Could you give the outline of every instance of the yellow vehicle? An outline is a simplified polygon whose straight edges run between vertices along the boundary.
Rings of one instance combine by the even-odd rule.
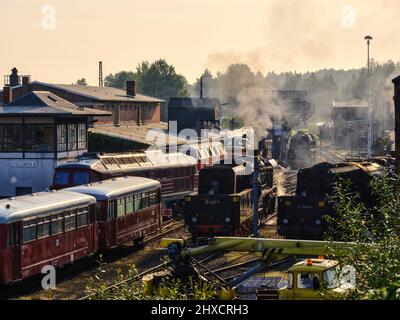
[[[344,293],[346,290],[355,289],[355,275],[354,268],[349,266],[340,268],[338,262],[334,260],[316,259],[311,258],[298,262],[290,267],[287,274],[287,282],[286,287],[275,290],[270,289],[264,290],[257,290],[257,300],[270,300],[274,299],[285,300],[314,300],[334,298],[335,295]]]
[[[340,267],[338,261],[319,258],[309,258],[298,261],[287,270],[286,284],[278,289],[258,289],[256,293],[257,299],[301,300],[328,299],[347,290],[355,288],[355,275],[354,268],[350,266]],[[322,256],[326,254],[328,242],[322,241],[275,239],[229,237],[216,237],[207,239],[206,243],[200,246],[189,248],[182,239],[163,239],[162,246],[167,248],[170,258],[174,261],[176,266],[186,265],[192,257],[220,251],[241,252],[261,252],[263,257],[259,260],[265,264],[266,269],[274,262],[285,260],[289,257],[308,256]],[[219,299],[230,299],[238,295],[240,297],[240,290],[235,286],[220,288]],[[343,248],[353,245],[351,243],[339,242],[329,242],[330,247]],[[250,277],[255,274],[248,273]]]

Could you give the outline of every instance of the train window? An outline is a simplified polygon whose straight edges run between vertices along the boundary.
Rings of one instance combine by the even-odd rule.
[[[14,224],[11,224],[7,225],[7,247],[13,247],[17,244],[16,235],[16,225]]]
[[[126,214],[125,202],[125,198],[121,199],[118,199],[117,202],[117,217],[118,217],[122,216]]]
[[[53,235],[58,234],[63,232],[63,215],[64,214],[60,213],[52,216],[51,223],[51,234]]]
[[[68,211],[70,212],[66,212],[65,217],[65,231],[69,231],[72,230],[76,228],[76,213],[72,211]]]
[[[149,207],[149,194],[147,193],[142,193],[142,208],[146,208]]]
[[[36,219],[35,219],[28,221],[24,221],[23,226],[23,242],[24,244],[32,241],[36,239],[37,235],[37,228]]]
[[[116,202],[112,201],[108,203],[108,210],[107,214],[108,216],[108,220],[116,219],[115,218],[115,203]]]
[[[134,196],[134,209],[135,211],[139,211],[141,208],[142,207],[141,202],[141,194],[139,193]]]
[[[77,211],[77,228],[79,228],[88,225],[88,212],[87,208],[82,208]]]
[[[152,191],[149,196],[149,202],[150,206],[157,204],[157,195],[155,191]]]
[[[59,185],[68,185],[69,179],[69,173],[68,172],[58,171],[55,173],[54,184]]]
[[[50,217],[48,216],[49,217],[38,218],[38,239],[46,237],[50,235]]]
[[[134,212],[134,200],[133,196],[130,196],[126,198],[126,214],[129,214]]]
[[[89,172],[75,172],[73,175],[73,185],[81,185],[90,183],[90,176]]]

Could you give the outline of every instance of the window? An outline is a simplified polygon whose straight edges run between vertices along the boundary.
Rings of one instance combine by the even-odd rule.
[[[88,225],[88,208],[77,209],[77,228],[79,228]]]
[[[50,235],[50,217],[48,216],[49,217],[38,218],[38,239],[46,237]]]
[[[53,235],[58,234],[63,232],[63,215],[64,214],[60,213],[52,216],[51,221],[51,234]]]
[[[149,197],[148,193],[142,193],[142,207],[143,209],[149,207]]]
[[[45,124],[43,125],[26,125],[25,130],[25,151],[38,152],[54,152],[54,126],[50,124]]]
[[[72,230],[76,228],[76,214],[74,211],[70,211],[65,214],[65,226],[64,230],[67,231],[68,231]]]
[[[157,195],[156,191],[152,191],[149,196],[149,202],[150,206],[154,205],[158,203],[157,199]]]
[[[67,129],[65,124],[59,124],[61,125],[57,125],[57,150],[62,152],[67,150]]]
[[[340,271],[338,267],[334,267],[323,272],[323,281],[326,288],[331,289],[338,287],[340,284]]]
[[[32,220],[26,221],[24,221],[23,226],[23,242],[24,244],[32,241],[36,239],[37,235],[37,228],[36,219]]]
[[[129,214],[134,212],[134,200],[133,196],[130,196],[126,198],[126,214]]]
[[[89,172],[75,172],[73,176],[73,184],[74,186],[79,185],[86,184],[90,183],[90,176]]]
[[[117,202],[117,217],[119,217],[125,215],[126,211],[125,204],[125,198],[121,199],[118,199]]]
[[[16,196],[18,196],[32,194],[32,188],[30,187],[17,187],[15,188],[16,192]]]
[[[87,145],[87,135],[86,124],[84,123],[82,124],[78,124],[78,148],[79,150],[86,149]]]
[[[288,274],[287,285],[287,289],[292,289],[293,287],[293,282],[294,278],[293,277],[293,273],[289,272]]]
[[[60,171],[56,171],[54,180],[54,184],[59,185],[68,185],[69,181],[69,173],[67,172]]]
[[[22,150],[22,126],[20,125],[0,125],[0,151],[3,152],[21,152]]]
[[[77,137],[76,132],[77,134],[76,125],[74,124],[68,124],[68,149],[69,151],[74,150],[78,149],[77,148],[76,141],[77,143]]]
[[[14,224],[11,224],[7,225],[7,247],[13,247],[17,244],[16,235],[17,234],[15,231],[16,225]]]
[[[315,274],[311,273],[300,273],[298,274],[297,283],[297,287],[301,289],[313,289],[313,277],[315,276],[319,277]]]
[[[107,214],[108,220],[109,220],[115,219],[115,202],[113,201],[108,203],[108,209]]]
[[[142,205],[141,204],[141,194],[139,193],[134,196],[134,210],[137,211],[141,210]]]

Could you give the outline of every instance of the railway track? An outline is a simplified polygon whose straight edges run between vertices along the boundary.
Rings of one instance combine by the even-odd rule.
[[[238,273],[239,269],[241,273],[247,271],[257,263],[259,262],[260,257],[254,258],[254,253],[245,255],[241,254],[235,256],[229,259],[228,266],[227,263],[226,258],[222,252],[216,252],[199,258],[202,260],[193,259],[194,264],[200,266],[204,269],[203,276],[210,277],[210,280],[217,278],[221,282],[227,284],[228,279],[234,279],[233,275]],[[162,262],[142,271],[134,276],[109,286],[101,290],[101,295],[105,294],[109,297],[112,297],[114,292],[118,291],[123,286],[139,280],[146,275],[163,269],[167,269],[171,266],[172,262],[170,259],[164,259]],[[276,218],[276,214],[273,214],[266,219],[263,223],[266,229],[272,226],[275,228],[274,224],[268,224]],[[96,299],[99,297],[99,293],[97,292],[80,297],[79,300],[85,300]]]
[[[151,250],[152,245],[158,243],[157,240],[169,234],[180,235],[184,232],[184,223],[180,220],[170,220],[163,223],[162,230],[157,233],[151,234],[144,238],[142,242],[136,245],[124,246],[98,255],[94,257],[86,258],[57,270],[57,288],[53,290],[43,290],[41,286],[41,279],[43,275],[36,276],[25,280],[20,283],[0,287],[0,299],[22,299],[26,300],[35,299],[76,299],[81,296],[81,292],[85,292],[89,279],[95,275],[99,267],[99,261],[105,264],[105,271],[110,281],[115,278],[117,269],[126,270],[134,263],[139,268],[147,269],[155,265],[155,261],[159,261],[158,252]]]

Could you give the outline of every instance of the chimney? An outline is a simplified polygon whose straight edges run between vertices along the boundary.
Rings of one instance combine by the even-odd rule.
[[[132,97],[136,96],[136,81],[134,80],[128,80],[130,81],[126,81],[126,92],[127,96],[132,96]]]
[[[30,90],[29,89],[30,87],[30,83],[31,79],[29,75],[24,75],[26,76],[22,76],[22,95],[23,95],[27,94]]]
[[[400,76],[396,77],[392,81],[394,85],[394,98],[395,118],[395,170],[396,174],[400,174]]]
[[[121,107],[122,106],[118,105],[114,107],[115,109],[114,126],[119,127],[120,125],[120,115]]]
[[[5,86],[3,89],[3,105],[6,105],[12,102],[12,87],[10,86]]]
[[[20,85],[19,84],[19,78],[18,71],[15,67],[10,71],[12,71],[11,75],[9,77],[9,85],[13,87],[14,86]]]

